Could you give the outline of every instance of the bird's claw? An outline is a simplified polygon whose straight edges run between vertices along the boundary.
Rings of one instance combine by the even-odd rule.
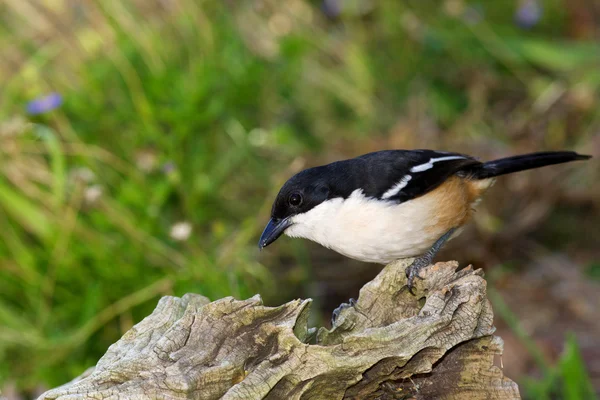
[[[343,303],[335,309],[333,311],[331,321],[333,326],[338,317],[342,310],[343,310],[350,307],[354,307],[356,304],[356,300],[352,298],[350,298],[348,303]]]
[[[413,283],[415,278],[423,279],[419,274],[420,270],[428,265],[432,264],[434,258],[437,253],[441,248],[450,238],[456,230],[456,228],[452,228],[437,240],[433,245],[426,253],[419,257],[414,259],[413,263],[406,269],[407,283],[408,288],[410,293],[415,294],[413,291],[414,287]]]
[[[407,285],[408,289],[411,294],[415,294],[414,291],[414,287],[413,283],[415,278],[423,279],[419,274],[420,270],[431,263],[431,260],[424,258],[417,258],[407,269],[406,267]]]

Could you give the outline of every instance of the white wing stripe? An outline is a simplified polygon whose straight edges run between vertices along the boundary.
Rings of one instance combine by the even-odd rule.
[[[410,172],[420,172],[425,171],[432,168],[434,163],[436,162],[453,160],[458,159],[465,159],[465,157],[461,156],[445,156],[447,157],[432,158],[426,163],[415,166],[410,169]]]
[[[412,179],[411,175],[406,175],[402,177],[400,181],[382,195],[382,199],[387,199],[394,196],[400,192],[403,188],[407,186],[408,182]]]

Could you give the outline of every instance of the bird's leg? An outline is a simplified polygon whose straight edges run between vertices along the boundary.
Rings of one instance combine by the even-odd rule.
[[[334,325],[337,318],[342,310],[346,308],[353,307],[356,305],[356,300],[352,298],[350,298],[348,303],[343,303],[335,309],[333,310],[332,314],[331,323],[332,321],[332,326]]]
[[[406,269],[407,281],[407,286],[412,293],[413,286],[413,282],[416,276],[420,278],[418,274],[421,269],[431,264],[434,257],[456,230],[458,228],[452,228],[437,240],[433,245],[426,253],[419,257],[415,259],[411,265]]]

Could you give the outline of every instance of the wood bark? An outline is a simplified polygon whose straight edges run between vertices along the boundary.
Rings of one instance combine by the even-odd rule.
[[[401,260],[387,266],[375,279],[364,286],[355,304],[343,310],[331,330],[320,328],[318,332],[307,326],[311,300],[294,300],[278,307],[265,307],[258,295],[244,301],[228,297],[212,302],[198,294],[187,294],[182,297],[163,297],[152,314],[136,325],[108,349],[97,365],[75,380],[43,394],[40,399],[77,399],[81,398],[108,399],[220,399],[233,400],[266,399],[520,399],[516,383],[503,376],[502,369],[493,362],[502,352],[503,341],[494,335],[492,308],[486,296],[486,282],[481,271],[468,267],[456,273],[457,262],[438,263],[422,269],[414,295],[407,290],[405,270],[412,260]]]

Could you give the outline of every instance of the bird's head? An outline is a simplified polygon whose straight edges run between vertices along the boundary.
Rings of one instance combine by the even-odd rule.
[[[328,175],[322,166],[305,170],[297,174],[288,180],[280,190],[273,204],[271,212],[271,218],[264,230],[259,241],[259,249],[262,249],[275,241],[289,228],[295,224],[301,224],[301,217],[329,198],[330,194],[330,186],[327,179]]]

